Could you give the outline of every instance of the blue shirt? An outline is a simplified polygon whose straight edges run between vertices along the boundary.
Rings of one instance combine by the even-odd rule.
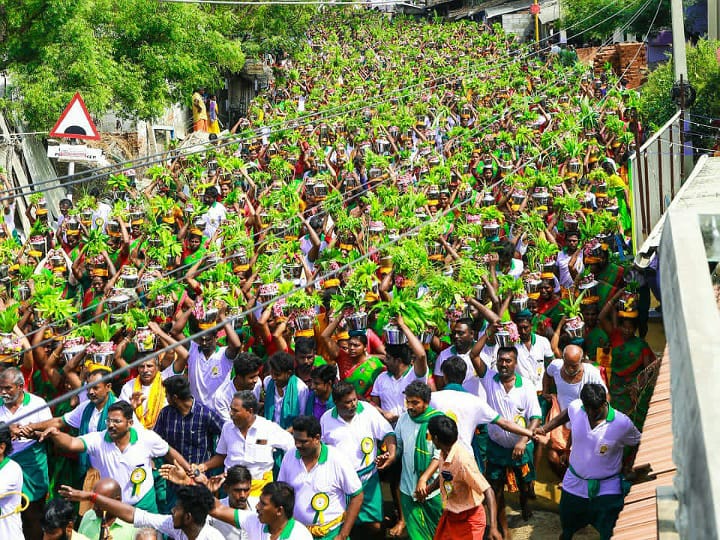
[[[169,405],[163,408],[158,415],[154,430],[158,434],[183,456],[190,463],[202,463],[208,460],[214,455],[217,440],[221,432],[224,421],[219,414],[194,400],[190,412],[184,417],[177,408]]]

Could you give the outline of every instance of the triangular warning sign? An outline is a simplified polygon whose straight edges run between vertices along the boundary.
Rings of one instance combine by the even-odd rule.
[[[88,112],[84,102],[79,93],[76,93],[61,115],[59,119],[49,134],[49,137],[55,137],[72,138],[90,140],[100,140],[101,138]]]

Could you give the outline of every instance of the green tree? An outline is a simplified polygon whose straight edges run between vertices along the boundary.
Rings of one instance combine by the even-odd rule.
[[[689,81],[696,91],[695,103],[690,109],[690,114],[699,116],[698,125],[693,125],[691,130],[701,136],[700,140],[695,139],[694,144],[704,148],[712,148],[717,129],[702,126],[711,122],[705,118],[720,118],[720,66],[717,59],[717,51],[720,46],[720,41],[699,40],[696,46],[687,46],[687,67]],[[641,94],[640,114],[644,124],[652,130],[664,124],[676,112],[676,107],[671,98],[671,90],[675,81],[673,64],[671,58],[649,75],[647,83],[643,86]]]
[[[632,32],[643,36],[649,32],[654,34],[661,30],[670,26],[670,0],[629,0],[623,3],[616,0],[560,0],[563,27],[568,29],[568,39],[578,44],[594,41],[606,41],[616,29],[625,28],[627,32]],[[656,19],[655,15],[659,1],[661,5]],[[690,6],[694,0],[683,3]],[[653,18],[655,19],[651,29]]]
[[[240,71],[245,59],[240,40],[230,38],[236,31],[240,14],[232,9],[142,0],[0,0],[0,21],[3,39],[0,43],[0,66],[9,72],[22,97],[19,111],[31,128],[41,130],[49,128],[75,92],[80,90],[90,111],[97,114],[112,110],[124,116],[148,119],[158,116],[167,105],[188,100],[194,86],[219,86],[225,73]]]

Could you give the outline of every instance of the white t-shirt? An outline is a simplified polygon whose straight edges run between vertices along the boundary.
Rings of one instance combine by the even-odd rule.
[[[220,385],[227,379],[232,369],[232,362],[225,354],[227,347],[219,347],[207,359],[200,349],[196,342],[192,341],[189,348],[188,365],[188,377],[192,395],[202,404],[210,408],[215,394]]]
[[[399,416],[405,411],[404,398],[404,391],[410,383],[416,380],[427,382],[428,376],[428,371],[422,376],[418,377],[415,372],[412,364],[397,380],[393,375],[386,371],[382,372],[377,378],[374,383],[371,392],[371,396],[379,397],[380,403],[380,407],[384,410]]]
[[[13,513],[21,504],[21,498],[19,494],[15,494],[0,498],[0,530],[0,538],[18,540],[24,540],[21,513]],[[4,494],[9,492],[22,491],[23,485],[23,476],[21,468],[16,462],[8,458],[0,461],[0,494]]]
[[[153,431],[130,427],[130,442],[123,452],[118,447],[109,437],[106,430],[93,432],[79,437],[83,441],[92,466],[99,471],[101,477],[108,478],[113,478],[120,484],[122,491],[122,501],[132,505],[137,504],[154,486],[152,459],[165,456],[170,448],[167,442]]]
[[[431,396],[430,406],[443,412],[457,423],[458,433],[458,440],[472,453],[472,441],[477,425],[494,423],[501,416],[488,405],[486,401],[467,392],[462,392],[455,390],[434,391]]]
[[[531,344],[530,349],[523,343],[515,345],[517,352],[517,361],[516,372],[521,375],[526,382],[534,387],[536,392],[542,392],[542,379],[545,372],[545,358],[554,358],[551,345],[548,339],[542,336],[533,333],[531,337]]]
[[[248,536],[248,533],[242,529],[223,521],[208,515],[208,524],[220,531],[223,536],[226,540],[252,540],[252,538]],[[236,519],[236,523],[238,520],[238,516],[244,517],[246,515],[256,515],[255,506],[258,502],[251,503],[250,498],[248,501],[248,508],[244,509],[235,509]],[[228,498],[227,497],[219,501],[225,506],[229,506]]]
[[[562,377],[561,372],[563,365],[563,359],[556,359],[547,366],[547,375],[554,379],[557,390],[557,396],[559,404],[561,410],[567,409],[571,402],[579,398],[583,386],[590,383],[600,384],[607,390],[599,370],[591,364],[587,363],[582,363],[583,372],[582,379],[577,383],[567,383]]]
[[[621,494],[621,481],[619,475],[621,470],[624,446],[634,446],[640,443],[641,434],[626,415],[609,407],[607,419],[591,430],[587,414],[582,407],[582,403],[579,399],[572,402],[568,408],[572,437],[571,451],[569,461],[571,466],[581,478],[568,469],[563,479],[563,490],[579,497],[588,498],[588,479],[600,479],[599,495]]]
[[[442,370],[441,368],[443,363],[448,359],[454,356],[457,356],[461,358],[465,361],[467,368],[464,382],[463,383],[463,387],[475,374],[474,367],[470,358],[470,351],[472,347],[465,353],[458,353],[454,345],[441,351],[436,360],[436,361],[433,373],[436,376],[443,376]],[[473,390],[470,388],[465,388],[469,391]]]
[[[349,462],[359,474],[362,481],[366,481],[376,470],[374,463],[377,453],[376,441],[381,441],[388,435],[394,433],[391,424],[373,407],[359,402],[355,415],[348,424],[338,413],[336,408],[326,411],[321,418],[322,441],[338,450],[345,460]]]
[[[98,410],[92,402],[88,401],[84,401],[63,416],[63,420],[67,425],[76,429],[79,429],[81,425],[83,415],[88,407],[93,408],[88,424],[88,433],[105,430],[107,426],[98,424],[103,409]],[[133,423],[136,428],[144,429],[142,424],[133,411]]]
[[[173,516],[150,513],[140,509],[135,509],[133,524],[138,529],[145,527],[149,527],[161,532],[174,540],[188,540],[187,535],[179,529],[175,529],[173,525]],[[224,536],[216,529],[209,525],[207,521],[196,538],[196,540],[224,540]]]
[[[257,415],[255,420],[248,430],[246,437],[242,435],[239,429],[230,421],[225,423],[217,444],[216,453],[226,455],[224,465],[226,469],[234,465],[244,465],[249,471],[253,479],[260,479],[265,474],[272,469],[274,463],[273,456],[273,449],[279,449],[287,452],[294,448],[294,437],[278,425]]]
[[[229,415],[230,406],[235,394],[238,391],[235,387],[232,379],[228,377],[220,386],[215,393],[211,406],[223,419],[225,421],[230,421],[230,413]],[[260,401],[263,385],[262,387],[262,382],[258,377],[253,393],[256,399]]]
[[[204,233],[206,237],[211,238],[219,227],[222,222],[226,219],[227,211],[223,204],[215,202],[204,215],[205,223],[205,228]]]
[[[322,444],[319,459],[313,468],[308,472],[297,451],[289,452],[285,455],[277,480],[287,482],[295,489],[295,499],[294,518],[306,526],[329,523],[344,513],[346,508],[346,497],[355,495],[362,490],[362,484],[352,465],[339,450]],[[317,507],[323,494],[326,495],[326,506],[320,517],[320,512],[313,509],[313,501]]]
[[[260,522],[256,513],[246,513],[236,509],[235,516],[236,526],[241,528],[248,537],[253,540],[270,540],[271,536],[269,531],[266,526]],[[287,523],[285,527],[281,532],[278,538],[282,538],[286,540],[312,540],[313,538],[306,526],[292,518]]]
[[[534,387],[530,386],[517,372],[514,386],[507,393],[497,371],[488,369],[482,379],[488,399],[489,406],[503,417],[523,427],[527,427],[533,418],[541,419],[542,413]],[[505,448],[513,448],[520,438],[520,436],[506,431],[495,424],[489,424],[488,433],[490,439],[497,444]]]
[[[297,378],[297,392],[300,411],[305,411],[310,391],[303,381]],[[278,392],[276,386],[274,394],[274,415],[271,420],[279,425],[281,419],[284,396],[284,390],[282,395]],[[264,388],[267,388],[272,379],[270,375],[269,375],[264,378],[263,382]]]
[[[0,423],[12,424],[17,423],[22,426],[27,424],[43,422],[52,418],[50,410],[47,406],[46,401],[38,396],[25,391],[21,404],[13,414],[4,405],[0,407]],[[20,438],[12,441],[13,450],[10,456],[16,455],[32,446],[38,442],[33,439]],[[32,413],[19,422],[15,422],[14,419],[27,414]]]

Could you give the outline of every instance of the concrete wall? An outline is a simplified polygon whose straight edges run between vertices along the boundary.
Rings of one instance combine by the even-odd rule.
[[[531,38],[534,39],[534,23],[533,16],[528,13],[510,13],[502,15],[502,26],[505,32],[517,35],[521,41],[526,41]]]
[[[720,394],[717,383],[720,372],[717,355],[720,350],[720,315],[713,295],[710,276],[696,209],[684,208],[672,208],[666,217],[660,248],[660,269],[664,323],[670,355],[673,360],[671,387],[673,433],[674,437],[673,458],[677,466],[675,486],[680,504],[676,523],[681,538],[710,540],[718,539],[717,527],[720,514],[720,433],[716,415],[720,408]]]

